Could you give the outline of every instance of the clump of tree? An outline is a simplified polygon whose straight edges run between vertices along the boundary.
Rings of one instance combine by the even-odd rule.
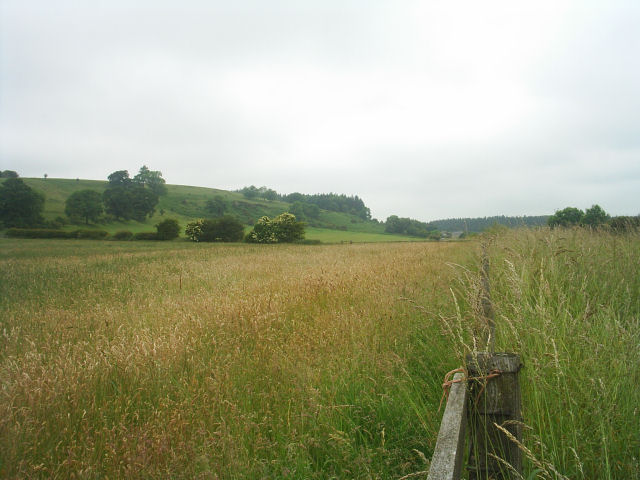
[[[99,192],[88,189],[73,192],[67,199],[65,203],[65,214],[73,221],[80,219],[84,220],[85,224],[89,224],[89,221],[97,221],[103,212],[103,207],[102,196]]]
[[[257,187],[252,185],[247,187],[244,187],[237,192],[239,192],[248,199],[256,199],[260,198],[266,200],[272,201],[281,199],[281,195],[274,190],[266,187],[267,186]]]
[[[431,224],[408,218],[403,218],[393,215],[388,217],[385,223],[385,233],[399,234],[423,238],[440,239],[442,234]]]
[[[131,231],[124,230],[120,230],[113,234],[112,239],[114,240],[127,241],[132,239],[134,235]]]
[[[295,204],[296,202],[300,202],[306,205],[314,205],[319,209],[343,213],[351,214],[365,220],[371,220],[371,215],[370,210],[365,204],[363,200],[357,196],[349,196],[342,194],[328,193],[330,194],[316,194],[310,195],[294,192],[294,193],[284,196],[283,200],[289,203]]]
[[[318,209],[307,211],[303,209],[303,216],[310,218],[318,217],[320,209],[337,212],[351,214],[365,220],[371,220],[371,215],[370,210],[358,196],[349,196],[342,194],[329,193],[327,194],[304,194],[297,192],[285,195],[279,193],[272,189],[265,187],[257,187],[253,185],[237,190],[249,199],[280,200],[292,204],[292,211],[295,204],[313,205]],[[300,212],[299,207],[296,207],[299,214]]]
[[[7,228],[16,227],[29,227],[41,225],[44,221],[42,214],[44,207],[45,198],[43,194],[36,191],[24,183],[22,179],[15,177],[8,177],[0,186],[0,224]]]
[[[223,216],[223,217],[212,219],[201,219],[188,223],[185,229],[186,236],[191,240],[197,242],[239,242],[243,240],[244,236],[244,225],[234,217],[230,216]]]
[[[246,238],[246,241],[250,243],[288,243],[298,241],[304,239],[305,227],[305,223],[298,221],[294,215],[288,212],[285,212],[272,219],[266,216],[260,218]]]
[[[597,204],[584,211],[575,207],[567,207],[561,210],[557,210],[548,220],[548,225],[552,227],[560,227],[583,226],[597,227],[606,224],[611,217]]]
[[[18,178],[19,176],[17,172],[10,170],[3,170],[5,171],[0,171],[0,178]]]
[[[152,172],[144,165],[137,176],[131,179],[127,170],[122,170],[114,172],[108,176],[108,185],[103,194],[103,201],[106,212],[112,215],[118,219],[127,220],[133,219],[141,222],[152,216],[159,199],[160,192],[167,192],[160,172]]]
[[[320,214],[320,209],[317,205],[300,201],[297,201],[292,204],[290,208],[290,212],[298,218],[302,220],[309,219],[317,219]]]

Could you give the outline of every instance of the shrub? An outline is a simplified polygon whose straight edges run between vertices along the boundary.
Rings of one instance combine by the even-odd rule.
[[[202,226],[204,222],[204,219],[200,219],[195,221],[187,223],[185,230],[185,234],[190,240],[199,242],[202,234]]]
[[[199,219],[186,225],[185,233],[190,240],[200,242],[213,242],[217,241],[226,242],[237,242],[242,241],[244,234],[244,227],[240,221],[233,217],[229,216],[225,216],[215,219]]]
[[[317,239],[303,239],[295,242],[296,244],[311,245],[321,245],[323,242],[321,240]]]
[[[133,235],[133,240],[158,240],[158,234],[155,232],[139,232]]]
[[[44,222],[43,227],[49,229],[53,229],[57,230],[61,229],[64,225],[64,224],[56,220],[48,220]]]
[[[108,236],[108,232],[103,230],[78,230],[73,233],[76,233],[76,238],[83,239],[93,239],[97,240],[99,239],[103,239]]]
[[[180,226],[177,220],[169,218],[164,220],[156,225],[157,233],[157,240],[172,240],[179,237],[180,230]]]
[[[133,233],[129,231],[123,230],[115,233],[112,237],[115,240],[121,240],[125,241],[127,240],[131,240],[133,236]]]
[[[231,216],[224,216],[219,218],[205,221],[203,228],[203,241],[239,242],[243,240],[244,234],[244,227],[240,221]]]
[[[246,241],[250,243],[286,243],[298,241],[304,239],[304,231],[305,223],[296,221],[296,217],[292,213],[285,212],[272,219],[266,216],[262,217],[247,236]]]
[[[75,232],[72,232],[54,229],[37,229],[15,228],[10,228],[6,230],[6,236],[12,238],[76,238]]]

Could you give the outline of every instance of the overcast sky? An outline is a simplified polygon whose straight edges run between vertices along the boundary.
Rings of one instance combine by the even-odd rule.
[[[267,186],[281,192],[358,194],[380,220],[393,213],[427,221],[445,217],[548,214],[570,205],[585,209],[596,202],[612,214],[640,214],[640,2],[636,0],[437,1],[309,0],[202,1],[176,0],[0,0],[0,169],[16,170],[21,176],[105,179],[112,171],[126,169],[133,175],[144,164],[161,171],[168,183],[234,189],[249,185]]]

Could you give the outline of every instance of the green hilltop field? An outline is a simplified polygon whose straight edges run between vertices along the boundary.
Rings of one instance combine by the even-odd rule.
[[[130,221],[113,221],[89,226],[89,228],[103,229],[112,234],[120,230],[128,230],[134,233],[154,230],[154,225],[166,218],[176,218],[183,228],[189,222],[195,219],[212,217],[211,213],[207,211],[206,202],[217,196],[222,197],[227,205],[226,214],[236,217],[249,228],[262,216],[275,216],[290,209],[291,204],[279,200],[247,199],[241,193],[211,188],[179,185],[167,185],[168,194],[161,196],[154,215],[144,222]],[[329,243],[342,242],[364,242],[415,241],[421,240],[413,237],[385,233],[383,224],[374,221],[361,219],[353,214],[321,210],[318,218],[307,221],[306,238]],[[65,216],[65,201],[73,193],[80,190],[91,189],[102,193],[107,185],[107,181],[75,179],[39,178],[23,178],[26,184],[45,195],[45,219],[52,220],[59,216]],[[66,228],[77,228],[77,226],[69,226]]]

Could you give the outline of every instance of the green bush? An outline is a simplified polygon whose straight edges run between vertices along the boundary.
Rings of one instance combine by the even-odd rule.
[[[172,240],[179,237],[180,230],[180,226],[177,220],[169,218],[164,220],[156,225],[157,233],[157,240]]]
[[[15,228],[10,228],[6,230],[6,236],[12,238],[76,238],[75,232],[72,232],[54,229],[37,229]]]
[[[81,239],[94,239],[96,240],[103,239],[108,236],[108,232],[103,230],[90,230],[82,229],[74,232],[76,234],[76,238]]]
[[[158,240],[158,234],[155,232],[139,232],[133,235],[133,240]]]
[[[288,243],[298,241],[304,239],[304,233],[305,223],[296,221],[295,215],[285,212],[272,219],[264,215],[256,224],[250,233],[246,236],[246,241],[250,243]]]
[[[240,221],[233,217],[229,216],[225,216],[215,219],[201,219],[187,224],[185,231],[187,237],[194,241],[201,242],[237,242],[242,241],[244,234],[244,227]]]
[[[123,230],[115,233],[112,237],[115,240],[125,240],[123,241],[131,240],[133,236],[133,233],[129,231]]]
[[[321,245],[323,242],[321,240],[317,239],[303,239],[295,242],[296,244],[311,245]]]
[[[64,223],[62,223],[56,220],[48,220],[43,223],[42,227],[46,229],[52,229],[57,230],[61,229],[64,225]]]

